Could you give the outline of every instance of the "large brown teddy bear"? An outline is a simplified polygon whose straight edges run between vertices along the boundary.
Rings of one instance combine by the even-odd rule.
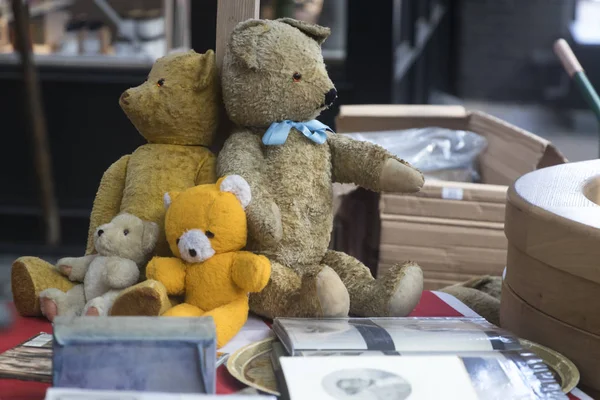
[[[192,51],[168,55],[156,61],[146,82],[123,93],[119,101],[122,108],[135,127],[148,142],[112,164],[104,174],[95,198],[91,215],[86,254],[94,253],[94,235],[98,226],[110,222],[117,214],[128,213],[159,225],[160,234],[153,254],[159,256],[172,256],[164,234],[164,215],[163,194],[169,191],[180,191],[197,185],[216,182],[215,170],[216,158],[207,147],[212,144],[219,118],[220,90],[214,52],[210,50],[203,55]],[[73,283],[59,273],[53,265],[34,257],[21,257],[12,264],[12,289],[16,306],[21,315],[40,316],[39,293],[48,288],[56,288],[66,292],[73,287]],[[116,300],[111,314],[156,314],[170,306],[167,296],[145,300],[145,296],[154,296],[158,293],[165,293],[156,281],[147,281],[128,289]]]
[[[247,210],[249,236],[248,249],[268,257],[272,263],[272,274],[268,286],[260,293],[251,295],[250,306],[255,313],[272,318],[278,316],[309,317],[333,317],[351,314],[362,316],[404,316],[414,309],[422,293],[422,271],[416,264],[409,262],[392,267],[385,276],[375,280],[367,267],[349,255],[328,249],[332,227],[332,182],[354,183],[370,190],[407,193],[418,192],[424,183],[423,174],[380,147],[330,132],[325,126],[314,119],[336,99],[337,93],[327,73],[320,46],[330,33],[328,28],[285,18],[277,20],[248,20],[238,24],[232,33],[224,58],[221,82],[224,102],[229,118],[239,127],[228,139],[218,157],[217,171],[219,176],[240,175],[250,184],[254,198]]]

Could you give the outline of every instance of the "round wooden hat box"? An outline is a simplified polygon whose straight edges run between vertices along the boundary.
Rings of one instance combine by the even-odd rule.
[[[503,284],[500,318],[501,326],[526,339],[532,340],[562,353],[573,361],[580,370],[582,384],[595,391],[600,390],[600,159],[585,162],[571,163],[540,169],[522,176],[508,190],[506,209],[505,232],[509,243],[506,274]]]

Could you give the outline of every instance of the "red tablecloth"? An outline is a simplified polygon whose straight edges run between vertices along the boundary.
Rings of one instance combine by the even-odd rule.
[[[476,316],[475,313],[455,298],[444,293],[425,291],[420,301],[410,316],[436,316],[441,317]],[[0,333],[0,353],[5,351],[23,342],[29,338],[41,332],[51,333],[52,329],[51,324],[46,320],[35,318],[23,318],[16,314],[13,309],[15,316],[15,322],[9,330]],[[46,389],[50,386],[45,384],[12,380],[0,379],[0,400],[44,400]],[[244,385],[235,380],[228,372],[224,365],[217,370],[217,394],[230,394],[243,389]],[[572,399],[592,399],[576,388],[569,396]]]

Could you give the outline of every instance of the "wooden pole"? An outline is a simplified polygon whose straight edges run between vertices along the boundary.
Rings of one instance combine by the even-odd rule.
[[[260,0],[218,0],[217,9],[216,50],[216,60],[219,70],[221,69],[224,53],[230,33],[238,23],[251,18],[259,18]]]
[[[217,65],[220,74],[225,49],[231,32],[238,23],[253,18],[259,18],[260,4],[260,0],[218,0],[217,7],[217,16],[216,39],[215,53]],[[214,152],[218,153],[229,135],[233,127],[233,123],[228,118],[224,106],[222,106],[220,112],[220,121],[215,143],[210,147]]]
[[[16,48],[20,55],[26,94],[28,119],[30,123],[36,170],[39,182],[41,200],[46,231],[46,243],[53,246],[60,242],[60,220],[55,195],[50,153],[46,130],[46,122],[42,104],[41,93],[36,69],[33,60],[28,8],[23,0],[12,0],[12,6],[15,28],[15,40]]]

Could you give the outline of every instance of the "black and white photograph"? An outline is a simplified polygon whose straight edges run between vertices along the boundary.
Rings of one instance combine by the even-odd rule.
[[[280,362],[290,399],[369,400],[408,399],[412,400],[431,399],[478,399],[470,377],[460,357],[447,355],[436,356],[414,356],[392,357],[383,356],[363,357],[344,356],[316,357],[281,357]]]
[[[399,375],[378,369],[356,368],[336,371],[324,377],[322,383],[323,387],[327,393],[336,399],[343,400],[351,399],[356,400],[387,400],[389,399],[402,400],[406,399],[411,393],[411,387],[410,383]]]

